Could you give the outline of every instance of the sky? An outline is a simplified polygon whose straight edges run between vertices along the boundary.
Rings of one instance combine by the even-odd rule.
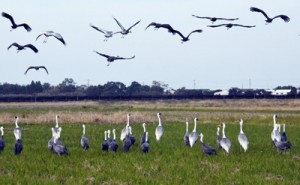
[[[227,89],[232,87],[247,88],[274,88],[280,85],[287,85],[300,86],[300,49],[300,1],[292,0],[242,0],[147,0],[91,0],[87,1],[71,0],[28,0],[24,1],[10,0],[0,0],[0,11],[12,15],[17,23],[27,22],[32,28],[31,33],[22,28],[11,31],[9,19],[0,17],[0,83],[29,84],[32,80],[55,85],[60,83],[66,78],[72,78],[79,85],[102,85],[110,81],[119,82],[129,85],[134,81],[150,86],[154,80],[163,82],[171,88],[177,89],[184,87],[188,89]],[[235,23],[247,25],[257,25],[252,29],[235,27],[228,30],[224,27],[214,28],[206,27],[212,23],[208,20],[195,18],[191,15],[232,18],[240,18]],[[89,24],[111,31],[121,31],[112,17],[117,18],[124,27],[129,27],[136,22],[142,20],[139,24],[133,28],[131,33],[122,38],[120,34],[116,34],[105,43],[103,34],[91,28]],[[166,23],[186,35],[193,30],[202,29],[203,33],[196,33],[190,36],[190,41],[182,44],[179,36],[170,34],[165,30],[156,30],[152,27],[145,29],[151,22]],[[271,17],[281,14],[289,15],[291,21],[287,23],[280,19],[274,20],[272,24],[266,25],[264,15],[248,10],[252,6],[262,9]],[[66,46],[53,38],[49,38],[47,43],[43,43],[43,38],[35,39],[41,33],[49,30],[54,31],[61,34],[66,42]],[[33,43],[40,51],[36,54],[28,49],[17,53],[15,48],[6,49],[13,42],[24,44]],[[106,58],[97,55],[93,50],[110,55],[126,57],[136,56],[133,60],[116,61],[107,66]],[[27,66],[45,65],[50,75],[41,70],[37,71],[33,70],[24,75]],[[223,24],[227,21],[218,21],[213,24]]]

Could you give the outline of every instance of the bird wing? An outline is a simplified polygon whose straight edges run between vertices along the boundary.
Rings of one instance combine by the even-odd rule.
[[[11,44],[7,49],[8,50],[13,46],[19,47],[21,46],[17,43],[15,42]]]
[[[228,24],[221,24],[219,25],[207,25],[207,27],[216,28],[217,27],[226,26]]]
[[[254,7],[252,7],[251,6],[250,11],[255,12],[259,12],[263,14],[267,19],[270,19],[266,13],[262,10],[258,8]]]
[[[193,15],[191,15],[197,18],[206,19],[211,19],[211,17],[204,17]]]
[[[22,27],[22,26],[29,32],[32,30],[30,26],[28,24],[24,23],[23,24],[19,24],[18,27]]]
[[[96,53],[102,56],[107,58],[111,57],[111,56],[97,52],[98,51],[93,51]]]
[[[160,24],[153,22],[149,24],[145,29],[146,29],[151,26],[156,26]]]
[[[91,24],[89,25],[96,30],[105,34],[104,30],[101,29]]]
[[[173,29],[172,33],[178,34],[180,37],[185,38],[183,34],[177,30],[175,30]]]
[[[193,33],[197,33],[195,32],[200,33],[203,31],[200,29],[196,29],[198,30],[195,30],[191,32],[188,34],[187,38],[189,38],[189,36]]]
[[[232,24],[232,26],[236,26],[250,28],[255,27],[255,25],[251,26],[249,26],[238,24]]]
[[[66,44],[62,36],[58,33],[53,33],[52,35],[57,39],[63,43],[65,46]]]
[[[38,50],[34,45],[30,44],[27,44],[23,46],[26,47],[27,47],[31,49],[36,53],[38,52]]]
[[[28,67],[24,74],[26,75],[27,73],[30,69],[34,69],[35,68],[31,66],[29,67]]]
[[[125,31],[127,30],[119,23],[119,21],[114,17],[113,17],[114,19],[122,30]]]
[[[40,36],[45,35],[45,33],[42,33],[38,35],[36,39],[37,40]]]
[[[134,56],[129,58],[119,57],[115,57],[115,60],[120,59],[132,59],[136,57]]]
[[[141,20],[138,21],[130,27],[129,26],[128,31],[138,24],[138,22],[139,24]]]
[[[13,25],[16,25],[12,16],[4,12],[3,11],[1,15],[6,18],[10,20]]]
[[[239,18],[217,18],[215,19],[221,20],[225,20],[230,21],[239,20]]]
[[[279,18],[280,18],[284,20],[285,22],[289,22],[290,20],[290,18],[288,16],[284,15],[280,15],[276,16],[272,19]]]
[[[38,68],[40,68],[44,69],[47,73],[48,74],[49,74],[47,68],[44,66],[38,66]]]

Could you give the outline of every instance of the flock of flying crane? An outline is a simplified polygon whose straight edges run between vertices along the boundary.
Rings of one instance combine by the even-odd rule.
[[[188,121],[186,121],[186,132],[183,138],[186,146],[192,148],[199,139],[203,153],[207,155],[217,155],[217,150],[211,146],[206,145],[203,141],[203,133],[198,134],[197,129],[197,124],[198,118],[194,118],[194,127],[193,131],[189,133],[188,128]],[[280,124],[277,123],[277,115],[274,115],[273,118],[274,125],[271,135],[272,143],[274,147],[278,149],[281,153],[291,149],[291,142],[287,140],[285,129],[285,124],[283,124],[283,131],[284,132],[280,133]],[[52,138],[48,142],[48,147],[49,151],[58,155],[68,155],[68,150],[63,144],[60,138],[62,129],[58,123],[59,115],[56,115],[56,126],[53,128],[51,128],[52,134]],[[136,143],[136,139],[132,132],[132,128],[130,125],[130,114],[127,114],[127,123],[125,127],[121,131],[120,139],[123,143],[123,152],[129,152],[130,148]],[[113,152],[117,152],[118,148],[118,144],[116,138],[116,129],[111,130],[113,134],[113,138],[111,138],[111,131],[109,130],[104,131],[104,140],[101,146],[102,151],[106,152],[110,151]],[[222,137],[219,135],[220,127],[217,127],[217,133],[216,144],[219,149],[223,149],[226,153],[230,154],[231,145],[231,141],[226,137],[225,130],[225,123],[221,123],[220,125],[222,128]],[[15,125],[14,134],[16,141],[14,147],[14,154],[17,155],[21,154],[23,147],[21,137],[22,131],[18,124],[18,117],[15,117]],[[140,148],[143,153],[148,153],[150,150],[150,142],[146,128],[146,123],[142,124],[144,130],[140,140]],[[246,135],[243,130],[243,121],[241,118],[240,123],[240,132],[238,136],[238,141],[245,153],[249,147],[249,142]],[[164,128],[160,117],[162,113],[157,113],[158,121],[158,125],[156,128],[155,133],[156,141],[160,142],[164,132]],[[83,132],[80,142],[83,150],[89,150],[89,140],[85,133],[86,126],[82,124]],[[4,129],[2,125],[0,128],[1,133],[0,144],[0,154],[4,149],[6,144],[4,137]]]
[[[191,32],[186,36],[185,36],[179,31],[173,28],[171,25],[152,22],[145,29],[149,28],[149,27],[153,26],[156,30],[161,28],[166,30],[174,35],[178,34],[181,38],[182,43],[188,41],[190,36],[194,33],[201,33],[203,29],[197,29]],[[105,40],[106,42],[110,38],[115,34],[122,34],[122,37],[130,33],[132,28],[138,24],[139,24],[141,20],[138,21],[128,28],[127,29],[114,17],[113,17],[116,22],[121,29],[121,31],[114,32],[112,31],[108,31],[90,24],[91,27],[100,32],[104,34]],[[289,17],[285,15],[278,15],[273,17],[269,17],[264,11],[259,8],[251,7],[249,11],[262,13],[266,19],[266,24],[272,23],[274,19],[279,18],[286,22],[290,21]],[[40,36],[44,35],[45,37],[44,43],[46,43],[48,37],[54,37],[65,45],[67,45],[63,38],[60,34],[53,31],[47,31],[42,33],[37,36],[36,41]],[[20,24],[16,24],[12,16],[2,11],[2,17],[9,19],[12,25],[11,28],[16,29],[19,27],[23,27],[29,32],[31,31],[31,27],[25,23]],[[93,51],[101,56],[106,58],[108,63],[107,66],[112,62],[116,60],[126,60],[135,58],[135,56],[129,57],[128,58],[116,56],[112,56],[95,51]],[[228,29],[235,27],[253,28],[256,25],[247,25],[237,24],[227,23],[229,24],[209,25],[207,27],[215,28],[224,26]],[[35,46],[31,44],[21,45],[15,42],[11,44],[8,48],[9,50],[12,46],[17,47],[18,52],[27,48],[29,48],[37,54],[38,50]],[[191,16],[202,19],[209,19],[213,23],[218,20],[225,21],[235,21],[240,18],[226,18],[208,17],[204,17],[193,15]],[[48,69],[44,66],[29,66],[25,72],[25,76],[29,70],[33,69],[38,70],[42,68],[48,73]]]

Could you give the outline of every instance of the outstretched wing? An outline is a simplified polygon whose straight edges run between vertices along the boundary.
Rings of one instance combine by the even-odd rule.
[[[206,19],[211,19],[211,17],[204,17],[193,15],[191,15],[197,18]]]
[[[35,68],[31,66],[29,67],[28,67],[24,74],[26,75],[27,73],[30,69],[34,69]]]
[[[47,74],[49,74],[47,68],[44,66],[39,66],[39,68],[41,68],[45,70]]]
[[[207,25],[207,27],[216,28],[216,27],[227,26],[227,24],[220,24],[218,25]]]
[[[250,28],[255,27],[255,25],[251,26],[244,25],[238,24],[232,24],[232,26],[237,26],[241,27]]]
[[[145,31],[148,27],[152,26],[156,26],[155,27],[159,25],[158,23],[153,22],[149,24],[145,29]]]
[[[45,32],[44,32],[40,34],[39,34],[36,39],[37,40],[40,36],[45,35]]]
[[[91,24],[89,25],[96,30],[105,34],[105,32],[101,29]]]
[[[18,27],[23,27],[28,31],[26,32],[30,32],[32,30],[30,26],[28,24],[24,23],[20,24],[19,23]]]
[[[119,57],[115,57],[115,60],[120,59],[127,59],[125,60],[130,59],[131,59],[135,58],[135,54],[134,56],[129,58]]]
[[[38,49],[33,45],[31,44],[27,44],[23,46],[26,47],[27,47],[31,49],[36,53],[38,53]]]
[[[129,26],[128,31],[138,24],[138,22],[139,24],[141,20],[140,20],[134,24],[130,27]]]
[[[52,35],[61,42],[65,45],[66,45],[66,43],[63,38],[59,33],[53,33]]]
[[[6,18],[10,20],[13,25],[16,25],[12,16],[4,12],[3,11],[1,15]]]
[[[113,17],[114,19],[122,30],[125,31],[127,30],[119,23],[119,21],[114,17]]]
[[[20,48],[19,47],[21,46],[17,43],[15,42],[11,44],[7,49],[8,50],[13,46]]]
[[[239,18],[215,18],[218,20],[223,20],[232,21],[239,20]]]
[[[97,52],[98,51],[93,51],[96,53],[102,56],[107,58],[111,57],[111,56]]]
[[[178,34],[180,37],[185,38],[183,34],[177,30],[175,30],[173,29],[172,33],[174,34]]]
[[[187,37],[188,39],[190,35],[194,33],[201,33],[203,31],[200,29],[196,29],[198,30],[195,30],[189,33]]]
[[[251,6],[250,11],[255,12],[259,12],[263,14],[267,19],[270,19],[266,13],[262,10],[258,8],[254,7],[252,7]]]
[[[284,15],[280,15],[276,16],[272,19],[279,18],[280,18],[284,20],[285,22],[289,22],[290,20],[290,18],[288,16]]]

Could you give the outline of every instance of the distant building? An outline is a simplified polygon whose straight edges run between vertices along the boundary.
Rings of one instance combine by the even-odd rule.
[[[285,96],[291,94],[292,90],[293,89],[277,89],[275,90],[269,89],[265,91],[272,93],[271,94],[271,95],[276,96]]]
[[[229,94],[229,89],[225,89],[225,90],[218,91],[214,93],[214,96],[228,96]]]

